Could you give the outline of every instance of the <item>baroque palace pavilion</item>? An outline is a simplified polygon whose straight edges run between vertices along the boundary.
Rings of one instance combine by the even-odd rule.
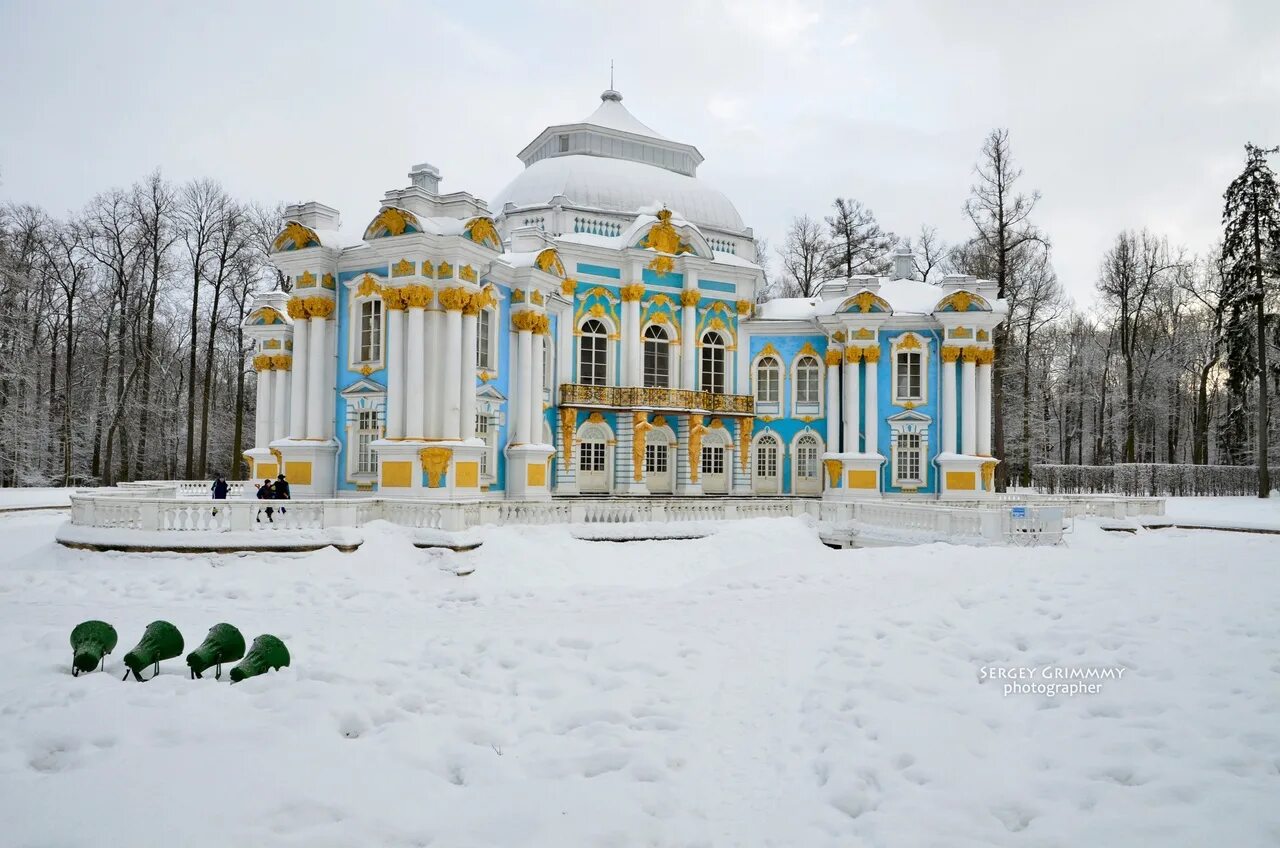
[[[913,279],[912,256],[898,250],[890,278],[864,276],[827,282],[815,297],[756,302],[764,277],[754,260],[753,234],[726,196],[695,178],[703,157],[694,146],[665,138],[635,119],[611,89],[588,118],[544,129],[518,154],[525,167],[490,205],[464,192],[441,194],[439,170],[424,164],[410,170],[408,187],[389,191],[362,232],[341,232],[337,211],[316,201],[289,206],[271,258],[290,285],[259,297],[246,320],[257,378],[255,441],[246,455],[258,480],[286,473],[296,496],[325,497],[377,493],[388,497],[545,499],[555,495],[802,495],[841,499],[891,497],[980,497],[992,490],[992,332],[1008,311],[991,282],[953,274],[936,285]]]

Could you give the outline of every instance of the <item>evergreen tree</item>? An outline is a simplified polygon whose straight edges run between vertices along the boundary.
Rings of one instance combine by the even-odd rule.
[[[1254,316],[1252,331],[1253,362],[1227,362],[1230,369],[1252,366],[1258,377],[1258,421],[1256,429],[1259,497],[1268,497],[1270,489],[1268,462],[1268,402],[1266,308],[1268,277],[1274,275],[1276,259],[1280,254],[1280,190],[1266,157],[1280,148],[1265,149],[1246,143],[1246,167],[1224,193],[1224,239],[1222,256],[1227,285],[1226,292],[1232,318],[1228,328],[1239,334],[1250,324],[1246,317],[1251,309]],[[1243,398],[1243,375],[1232,374],[1229,385],[1240,394],[1232,399],[1228,417]],[[1229,351],[1237,353],[1242,344],[1229,345]]]

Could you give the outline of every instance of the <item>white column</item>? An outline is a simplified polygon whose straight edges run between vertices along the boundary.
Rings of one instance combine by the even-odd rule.
[[[957,436],[956,375],[956,359],[948,359],[952,352],[959,353],[957,349],[943,346],[942,351],[941,367],[942,379],[940,413],[942,420],[942,442],[939,453],[958,453]]]
[[[386,367],[387,390],[385,436],[389,439],[399,439],[404,437],[405,380],[404,323],[405,315],[398,292],[390,295],[385,300],[394,299],[394,303],[383,302],[386,309],[384,314],[387,330]]]
[[[682,375],[679,387],[688,390],[696,389],[695,361],[697,348],[696,329],[696,316],[697,304],[701,294],[695,290],[685,289],[682,293],[681,328],[681,355]]]
[[[272,404],[271,427],[271,440],[283,439],[287,433],[286,420],[287,401],[289,392],[290,376],[288,357],[281,357],[285,367],[276,366],[271,373],[272,377],[271,400]]]
[[[306,434],[307,400],[306,396],[309,370],[309,321],[305,317],[295,319],[293,337],[293,378],[291,383],[289,437],[293,439],[304,439]]]
[[[830,452],[838,452],[840,432],[840,417],[841,400],[839,390],[840,382],[839,378],[840,364],[843,359],[843,352],[833,347],[828,349],[827,357],[825,410],[826,414],[826,449]]]
[[[424,330],[425,326],[424,309],[420,306],[410,306],[405,311],[405,342],[404,423],[404,437],[411,439],[422,439],[424,435],[424,369],[425,365]]]
[[[974,348],[965,348],[961,369],[962,384],[961,431],[962,453],[968,455],[976,454],[976,398]]]
[[[475,387],[476,377],[477,333],[478,311],[469,305],[462,315],[462,330],[459,384],[459,394],[460,439],[469,440],[476,437],[476,391]]]
[[[977,364],[976,416],[977,420],[977,453],[982,456],[990,456],[992,443],[992,409],[991,405],[992,377],[992,362],[985,358]],[[984,358],[991,352],[983,350]]]
[[[878,387],[879,349],[877,345],[863,350],[863,358],[866,365],[865,382],[864,425],[865,443],[864,452],[868,454],[878,454],[879,413],[878,408]]]
[[[528,406],[530,441],[534,443],[541,443],[543,432],[543,395],[544,365],[543,348],[546,338],[539,327],[536,331],[530,334],[530,388]]]
[[[260,359],[255,358],[255,368],[257,377],[255,424],[255,439],[254,448],[266,448],[272,438],[271,434],[272,424],[271,417],[273,413],[271,398],[271,373],[268,369],[259,367]]]
[[[439,357],[439,366],[443,369],[441,406],[442,424],[438,435],[445,440],[458,440],[461,435],[461,380],[462,374],[458,363],[461,359],[462,319],[461,308],[450,308],[445,311],[443,319],[444,325],[443,348]]]
[[[326,327],[328,322],[326,318],[314,314],[309,320],[307,391],[306,437],[310,439],[322,439],[325,435],[324,415],[326,396],[325,378],[327,373],[326,355],[327,350]]]
[[[624,331],[622,341],[626,352],[624,358],[626,369],[624,385],[633,386],[643,386],[642,373],[642,341],[640,303],[637,292],[631,292],[636,299],[624,300],[624,313],[628,327]],[[642,288],[639,283],[636,288]]]
[[[844,372],[843,400],[844,404],[843,417],[843,427],[844,433],[842,453],[857,453],[859,449],[858,441],[859,387],[859,361],[861,350],[855,346],[846,349]]]
[[[436,309],[430,309],[425,312],[426,327],[424,335],[425,361],[425,436],[429,438],[441,438],[444,417],[443,384],[443,360],[445,356],[443,341],[443,311]]]
[[[513,415],[515,422],[515,432],[514,441],[518,444],[528,444],[530,440],[530,416],[528,406],[532,388],[531,358],[532,354],[532,332],[528,329],[519,329],[517,336],[517,380],[519,397],[524,406],[516,406]]]

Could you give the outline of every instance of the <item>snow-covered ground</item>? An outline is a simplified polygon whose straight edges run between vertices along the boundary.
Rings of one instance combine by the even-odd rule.
[[[406,530],[373,524],[359,552],[240,557],[95,554],[58,548],[51,539],[62,514],[0,515],[0,844],[7,846],[735,846],[1262,846],[1280,839],[1280,538],[1176,529],[1111,535],[1080,519],[1066,546],[1056,549],[921,547],[834,551],[820,546],[811,525],[791,519],[728,523],[706,540],[622,543],[575,541],[564,528],[481,529],[482,548],[461,554],[413,549]],[[241,684],[187,678],[182,660],[168,661],[152,683],[121,683],[121,657],[157,617],[177,623],[192,648],[217,621],[284,638],[294,667]],[[1024,669],[1041,685],[1044,669],[1125,669],[1093,695],[1008,694],[990,669]],[[114,623],[122,641],[103,672],[72,679],[67,635],[74,624],[94,616]],[[477,569],[467,578],[446,571],[464,563]]]
[[[77,490],[72,488],[56,488],[24,487],[22,488],[0,488],[0,510],[19,508],[58,506],[70,506],[70,494]]]

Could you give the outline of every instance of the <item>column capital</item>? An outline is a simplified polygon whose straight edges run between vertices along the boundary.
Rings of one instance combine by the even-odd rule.
[[[518,332],[533,332],[539,324],[540,317],[545,320],[545,316],[541,316],[535,312],[526,310],[518,312],[512,314],[511,321],[512,327]]]
[[[843,350],[833,347],[827,349],[825,356],[825,363],[829,366],[836,366],[842,363],[843,357]]]
[[[379,293],[385,307],[389,311],[398,311],[406,309],[404,294],[402,289],[384,286],[379,289]]]
[[[688,307],[692,306],[697,307],[702,297],[701,292],[695,289],[683,289],[680,295],[680,299],[682,306]]]
[[[845,349],[844,355],[846,364],[855,364],[860,361],[863,357],[864,352],[862,348],[857,346],[850,346]]]
[[[254,370],[258,372],[269,371],[272,367],[272,356],[269,354],[259,354],[254,356],[252,361]]]
[[[963,348],[962,358],[964,363],[977,363],[981,354],[981,349],[974,345],[970,345]]]
[[[751,300],[741,299],[736,301],[735,306],[738,316],[748,316],[753,312],[754,304]]]
[[[399,289],[407,309],[425,309],[431,306],[434,299],[434,291],[428,285],[408,285]]]
[[[944,363],[954,363],[959,359],[963,348],[953,345],[944,345],[941,349],[941,358]]]
[[[285,354],[275,354],[270,357],[272,370],[281,371],[289,371],[291,367],[292,356]]]
[[[462,311],[468,307],[473,296],[469,290],[463,287],[453,287],[440,290],[438,294],[439,304],[448,312]]]
[[[636,283],[630,285],[622,286],[620,290],[620,295],[623,302],[639,302],[645,293],[645,286],[641,283]]]
[[[880,359],[880,348],[877,346],[870,346],[862,349],[863,360],[868,363],[878,363]]]

